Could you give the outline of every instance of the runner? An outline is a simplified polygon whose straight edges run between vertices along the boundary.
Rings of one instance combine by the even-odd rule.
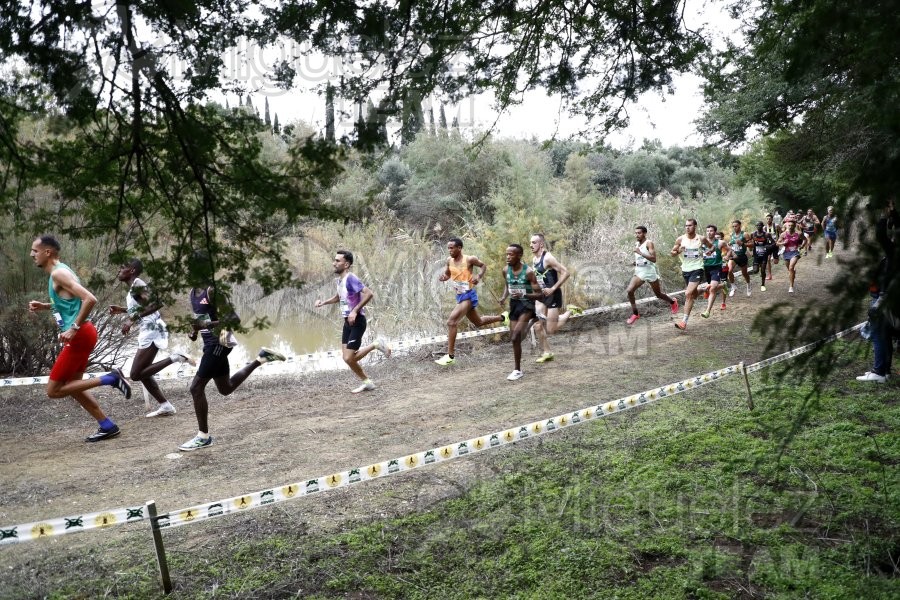
[[[686,285],[684,313],[682,321],[676,321],[675,327],[683,331],[687,328],[688,320],[698,293],[698,288],[704,276],[702,248],[713,245],[705,238],[696,234],[696,219],[691,218],[685,222],[685,233],[677,238],[673,247],[670,252],[671,256],[681,255],[683,277]]]
[[[728,246],[723,239],[719,239],[717,235],[717,227],[709,224],[706,229],[706,235],[704,239],[706,248],[703,252],[703,272],[706,284],[701,287],[707,299],[707,306],[705,311],[701,313],[701,317],[709,318],[713,304],[716,299],[720,289],[722,267],[724,262],[723,255],[727,256]],[[725,305],[723,288],[723,311]]]
[[[729,268],[729,262],[732,257],[731,249],[726,242],[723,247],[720,243],[720,249],[722,253],[721,282],[719,289],[722,297],[721,310],[725,311],[727,307],[726,302],[731,286],[728,280]],[[722,230],[717,230],[715,236],[719,242],[725,242],[725,234]],[[704,298],[708,298],[708,291]]]
[[[728,296],[733,297],[736,290],[736,284],[734,274],[735,266],[739,267],[746,284],[746,296],[751,297],[751,289],[750,276],[748,272],[748,266],[747,245],[750,239],[750,235],[742,230],[742,224],[740,220],[735,219],[732,223],[732,227],[733,231],[730,237],[729,244],[731,250],[732,256],[728,262],[729,270],[728,279],[732,286]]]
[[[752,245],[754,261],[752,273],[761,273],[761,280],[760,291],[765,292],[767,276],[766,272],[769,260],[775,248],[775,240],[771,234],[766,231],[764,223],[761,221],[756,224],[756,230],[752,235],[750,241]]]
[[[389,358],[392,352],[391,348],[384,339],[380,338],[375,342],[361,348],[361,342],[367,326],[364,308],[374,296],[373,292],[367,287],[350,271],[354,261],[353,253],[346,250],[338,250],[333,261],[334,272],[337,276],[337,293],[327,300],[317,300],[315,304],[317,308],[329,304],[340,303],[341,314],[344,319],[342,335],[342,356],[344,361],[362,382],[360,386],[352,390],[353,394],[374,390],[375,386],[371,379],[365,374],[358,362],[372,351],[377,349]]]
[[[51,309],[60,331],[58,339],[64,345],[51,370],[46,391],[49,398],[62,398],[71,395],[99,424],[98,430],[86,438],[86,442],[95,442],[118,436],[121,432],[117,425],[107,417],[89,390],[102,385],[115,387],[130,399],[131,389],[120,369],[115,368],[109,373],[93,379],[82,380],[90,355],[97,343],[97,330],[88,318],[97,301],[95,296],[81,284],[79,279],[72,269],[60,261],[59,254],[61,247],[57,239],[49,235],[36,237],[32,244],[30,254],[36,266],[49,274],[48,287],[50,303],[31,300],[27,306],[30,313]]]
[[[447,321],[448,331],[448,353],[434,362],[443,366],[455,364],[455,345],[459,322],[465,317],[478,328],[495,323],[504,322],[505,317],[501,315],[481,317],[477,311],[478,301],[478,296],[475,288],[484,278],[486,271],[486,265],[475,256],[467,256],[462,253],[463,243],[459,238],[451,238],[447,244],[449,255],[444,273],[439,276],[439,281],[443,282],[450,281],[456,295],[457,304],[452,311]],[[473,269],[479,267],[480,272],[476,274]]]
[[[285,356],[273,350],[264,347],[260,349],[257,358],[231,376],[228,356],[236,343],[231,332],[232,327],[239,325],[241,319],[228,307],[229,314],[220,315],[218,306],[229,307],[228,299],[212,285],[214,271],[210,255],[198,250],[191,258],[188,267],[188,276],[193,287],[188,295],[194,317],[192,323],[193,331],[189,336],[192,341],[200,334],[203,343],[202,358],[190,386],[190,390],[198,424],[198,434],[179,446],[179,450],[186,452],[211,446],[213,439],[209,433],[206,388],[211,379],[221,395],[227,396],[240,386],[255,369],[267,362],[287,360]]]
[[[176,352],[161,361],[153,363],[159,349],[166,349],[168,345],[168,334],[166,325],[158,311],[161,306],[151,301],[147,285],[139,276],[143,270],[142,260],[133,258],[119,268],[117,275],[118,281],[128,283],[130,287],[126,297],[126,306],[109,305],[110,315],[129,314],[129,320],[121,327],[122,335],[128,335],[134,323],[139,326],[138,347],[133,360],[130,375],[131,380],[141,382],[146,392],[159,402],[157,408],[145,416],[149,417],[167,416],[176,414],[176,409],[164,396],[153,376],[171,364],[187,362],[192,365],[196,365],[195,361],[185,354]]]
[[[768,213],[765,218],[764,231],[770,235],[773,240],[777,240],[781,232],[781,222],[776,222],[771,213]],[[777,246],[773,246],[768,256],[767,267],[767,276],[766,280],[773,280],[773,264],[778,264],[779,261],[778,250]],[[777,221],[781,221],[780,215]]]
[[[799,259],[809,240],[796,229],[797,224],[795,218],[785,219],[786,230],[780,236],[776,244],[784,250],[783,256],[789,275],[789,293],[794,293],[795,289],[794,287],[796,272],[796,264]]]
[[[554,356],[550,348],[548,337],[558,331],[573,314],[580,314],[584,311],[576,305],[568,305],[564,313],[560,315],[560,310],[563,305],[562,285],[568,280],[570,273],[546,248],[545,235],[538,233],[531,236],[530,241],[530,248],[533,255],[532,266],[541,289],[543,295],[535,304],[535,313],[539,320],[533,327],[542,346],[542,355],[536,360],[537,364],[552,361]]]
[[[507,380],[513,381],[522,378],[524,374],[521,368],[521,340],[527,330],[530,320],[535,316],[535,301],[544,297],[533,269],[522,262],[523,250],[522,246],[518,244],[510,244],[506,251],[506,285],[500,300],[501,304],[509,296],[510,306],[508,317],[512,323],[511,328],[511,340],[514,352],[514,370],[508,375]]]
[[[814,214],[813,209],[809,208],[806,213],[802,218],[800,222],[804,236],[808,239],[807,252],[812,252],[815,240],[817,228],[821,225],[818,217]]]
[[[837,218],[835,214],[833,206],[828,206],[826,215],[823,216],[821,220],[823,226],[826,250],[826,258],[832,258],[838,233],[837,230]]]
[[[626,322],[629,326],[634,324],[639,317],[635,297],[635,291],[646,282],[649,283],[656,297],[666,302],[670,305],[673,315],[677,315],[679,306],[677,300],[666,295],[661,290],[658,271],[656,263],[657,259],[654,243],[646,238],[647,228],[639,224],[635,229],[636,246],[633,251],[635,255],[634,264],[634,275],[627,287],[626,291],[633,313]]]

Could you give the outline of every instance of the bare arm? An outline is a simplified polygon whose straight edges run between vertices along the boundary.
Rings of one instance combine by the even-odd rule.
[[[484,278],[487,270],[486,264],[481,261],[476,256],[469,256],[469,266],[473,271],[473,283],[476,285],[481,282]],[[478,273],[474,273],[474,268],[479,266],[480,272]],[[448,272],[449,274],[449,267]]]
[[[676,239],[675,244],[670,252],[671,256],[676,256],[680,253],[682,248],[681,243],[681,236],[680,236]]]
[[[532,293],[526,293],[524,297],[534,300],[539,300],[544,297],[544,293],[541,289],[536,277],[535,272],[530,267],[526,267],[526,276],[531,285]]]
[[[634,252],[639,255],[653,263],[657,262],[657,257],[654,243],[648,240],[646,243],[647,248],[647,252],[645,253],[640,250],[640,244],[636,247]]]
[[[543,291],[544,295],[550,295],[560,288],[570,276],[570,274],[566,267],[559,262],[552,254],[548,253],[548,255],[545,259],[545,265],[556,270],[559,274],[559,278],[555,285]]]
[[[449,265],[450,257],[445,262],[445,269],[443,273],[439,277],[439,281],[444,282],[448,281],[451,276]]]

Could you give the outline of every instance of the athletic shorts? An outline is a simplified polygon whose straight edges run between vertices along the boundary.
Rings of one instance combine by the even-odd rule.
[[[698,269],[690,271],[681,271],[686,285],[690,283],[698,283],[702,281],[704,277],[704,269]]]
[[[543,300],[539,300],[547,309],[556,308],[561,308],[563,305],[563,296],[561,290],[557,289],[551,296],[544,297]]]
[[[357,315],[353,326],[345,317],[342,332],[342,345],[346,345],[347,349],[358,350],[361,346],[362,339],[367,327],[367,323],[365,315]]]
[[[87,368],[89,356],[97,344],[97,332],[95,327],[91,322],[87,321],[82,324],[72,340],[64,345],[53,366],[49,375],[50,380],[60,382],[69,382],[80,376]]]
[[[208,379],[216,379],[230,376],[230,368],[228,357],[232,349],[216,343],[212,345],[204,346],[202,357],[195,376],[199,378]]]
[[[787,264],[788,263],[795,257],[798,257],[798,259],[800,255],[799,251],[785,251],[783,255],[783,258]]]
[[[457,294],[456,297],[457,305],[467,300],[471,302],[473,308],[478,308],[478,301],[477,290],[471,289],[461,294]]]
[[[826,238],[832,241],[836,241],[837,237],[837,231],[831,231],[825,230],[824,234]]]
[[[758,265],[761,264],[767,264],[769,257],[771,253],[768,248],[763,248],[761,252],[755,249],[754,252],[754,264]]]
[[[528,302],[516,299],[510,299],[510,309],[509,318],[511,323],[518,320],[520,316],[526,313],[531,313],[533,317],[535,310],[533,302]]]
[[[659,278],[657,269],[655,265],[651,267],[636,267],[634,272],[634,276],[647,283],[651,283],[657,281]]]
[[[720,282],[721,278],[722,268],[718,264],[713,266],[705,266],[703,271],[705,278],[706,283],[710,283],[713,281]]]
[[[144,349],[148,348],[154,344],[158,349],[166,349],[168,346],[168,334],[166,324],[160,319],[154,325],[147,327],[142,326],[138,335],[138,349]]]
[[[736,254],[733,259],[736,265],[740,267],[746,267],[748,264],[748,258],[746,254]]]

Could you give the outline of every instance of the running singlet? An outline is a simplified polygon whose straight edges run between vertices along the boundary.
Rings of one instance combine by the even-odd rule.
[[[692,240],[685,235],[681,237],[682,255],[681,254],[682,268],[682,272],[689,272],[702,269],[704,265],[704,260],[701,251],[701,236],[695,236]]]
[[[712,267],[721,266],[723,263],[720,245],[717,239],[713,244],[713,248],[708,248],[703,251],[703,267]]]
[[[823,221],[824,227],[824,231],[831,233],[836,233],[837,231],[836,222],[837,220],[835,216],[830,218],[826,216]]]
[[[463,254],[462,259],[463,267],[458,267],[452,259],[448,261],[448,268],[450,272],[450,282],[455,294],[460,295],[474,288],[472,281],[474,276],[468,261],[468,257]]]
[[[651,278],[658,275],[655,263],[638,254],[634,254],[634,263],[635,267],[634,271],[636,276],[645,281],[652,280]],[[648,241],[646,240],[637,247],[643,253],[649,253],[647,246]]]
[[[338,279],[337,284],[340,307],[342,316],[347,317],[350,313],[361,301],[361,292],[365,286],[353,273],[348,273],[347,276]],[[364,309],[360,309],[357,314],[364,314]]]
[[[517,301],[522,302],[526,306],[533,307],[534,300],[526,298],[525,294],[532,291],[530,282],[527,276],[528,268],[523,265],[518,275],[514,274],[511,266],[508,266],[506,276],[511,301]]]
[[[734,233],[731,234],[730,243],[731,250],[738,256],[742,256],[746,254],[746,248],[744,242],[744,233],[742,232],[738,234]]]
[[[203,288],[198,294],[196,289],[192,289],[190,293],[190,299],[192,311],[196,317],[208,316],[208,321],[217,321],[218,317],[216,308],[210,300],[208,293],[208,288]],[[208,329],[201,329],[200,332],[203,342],[204,349],[218,345],[218,339],[217,335]]]
[[[136,277],[126,297],[126,312],[130,316],[141,310],[143,307],[135,296],[135,294],[140,295],[142,291],[146,289],[147,286],[145,282],[139,278]],[[162,332],[166,330],[165,323],[162,321],[160,313],[157,311],[140,319],[140,331],[149,331],[154,330]]]
[[[533,266],[539,286],[543,289],[552,287],[558,282],[558,274],[556,270],[552,268],[547,269],[544,265],[544,259],[547,252],[543,251],[539,259],[533,258]]]
[[[49,295],[54,318],[61,331],[65,331],[71,328],[82,306],[82,300],[79,298],[63,298],[58,295],[54,289],[52,276],[48,280]],[[60,262],[55,265],[52,269],[63,268],[71,272],[77,282],[80,283],[79,278],[70,267],[65,264]]]
[[[809,217],[804,216],[802,220],[802,225],[804,233],[814,233],[815,229],[815,223],[813,219]]]
[[[774,225],[764,225],[764,232],[765,232],[773,236],[776,234],[777,226],[773,224]]]
[[[771,235],[765,231],[761,233],[755,231],[752,236],[752,240],[754,245],[754,256],[761,258],[766,257],[769,253],[770,247],[773,242]]]
[[[793,252],[797,252],[800,244],[800,240],[801,234],[797,232],[793,233],[787,233],[787,231],[784,235],[784,245],[785,253]]]

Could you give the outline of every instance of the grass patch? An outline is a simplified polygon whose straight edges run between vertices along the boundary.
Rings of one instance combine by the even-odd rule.
[[[899,451],[897,385],[863,385],[851,380],[863,364],[846,346],[853,363],[832,374],[823,394],[815,395],[805,380],[779,386],[754,377],[755,412],[747,411],[741,382],[736,377],[648,407],[482,457],[498,475],[474,482],[457,496],[401,517],[362,522],[333,535],[298,528],[275,510],[266,517],[265,531],[252,531],[255,522],[235,519],[225,535],[184,551],[190,532],[168,533],[176,598],[310,597],[315,598],[457,598],[490,597],[545,598],[893,598],[900,597],[898,471]],[[120,556],[108,547],[100,556],[68,563],[37,592],[21,577],[3,592],[68,597],[118,596],[140,598],[158,596],[152,558],[144,549]],[[64,577],[77,569],[97,575],[89,581]],[[803,414],[802,427],[790,427]]]

